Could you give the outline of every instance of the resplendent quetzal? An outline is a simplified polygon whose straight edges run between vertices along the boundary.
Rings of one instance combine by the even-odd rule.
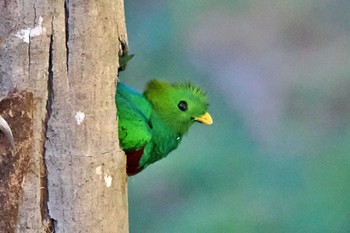
[[[152,80],[148,84],[143,94],[122,83],[118,82],[117,87],[116,99],[118,120],[118,128],[120,145],[127,155],[127,174],[130,176],[137,174],[151,164],[167,156],[173,150],[177,148],[182,138],[187,132],[190,127],[195,121],[203,123],[208,125],[212,124],[212,119],[207,110],[208,106],[207,97],[203,91],[187,83],[178,83],[172,84],[165,82],[156,80]]]

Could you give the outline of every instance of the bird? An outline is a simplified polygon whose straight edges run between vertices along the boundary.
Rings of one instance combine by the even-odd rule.
[[[128,176],[132,176],[137,174],[153,163],[165,157],[172,151],[177,148],[183,137],[188,131],[192,124],[196,121],[210,126],[213,122],[211,115],[207,112],[208,106],[207,96],[205,92],[189,83],[170,83],[155,79],[148,82],[143,93],[140,92],[122,82],[118,82],[115,98],[117,109],[119,143],[126,155],[127,165],[126,171]]]

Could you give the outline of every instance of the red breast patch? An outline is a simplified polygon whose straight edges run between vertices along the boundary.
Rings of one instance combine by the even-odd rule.
[[[127,156],[127,174],[128,176],[132,176],[137,174],[143,170],[143,168],[141,167],[139,167],[139,163],[144,151],[144,148],[141,149],[136,151],[125,151],[125,152]]]

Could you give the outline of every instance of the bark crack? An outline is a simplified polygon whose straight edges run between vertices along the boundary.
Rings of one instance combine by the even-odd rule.
[[[66,49],[66,65],[67,73],[69,73],[69,54],[70,56],[69,47],[69,12],[69,0],[65,0],[64,4],[65,14],[65,31]]]
[[[33,26],[35,27],[37,16],[37,12],[36,5],[37,1],[35,1],[33,5],[34,15],[34,25]]]
[[[28,37],[28,47],[27,51],[28,55],[28,76],[30,80],[31,78],[31,39],[32,29],[30,29]],[[36,0],[33,4],[33,10],[34,14],[33,27],[31,28],[35,28],[37,19],[37,10],[36,5],[37,1]]]
[[[30,29],[28,37],[28,47],[27,51],[28,57],[28,75],[30,80],[31,78],[31,29]],[[37,17],[36,2],[36,0],[33,4],[34,19],[33,20],[33,29],[35,26]]]
[[[49,196],[48,187],[47,169],[46,160],[46,152],[45,141],[44,139],[43,148],[42,166],[41,173],[41,183],[40,204],[41,216],[43,220],[45,231],[49,233],[55,233],[55,221],[50,215],[48,207]],[[48,124],[52,114],[52,106],[54,98],[53,75],[53,57],[54,47],[53,49],[54,43],[54,29],[53,22],[54,18],[52,16],[51,23],[51,31],[49,48],[48,69],[48,76],[47,87],[48,93],[46,107],[46,116],[44,124],[44,131],[46,137],[48,130]]]

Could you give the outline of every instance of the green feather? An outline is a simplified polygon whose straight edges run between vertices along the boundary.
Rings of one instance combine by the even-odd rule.
[[[208,108],[207,97],[203,91],[187,83],[181,83],[171,84],[157,80],[153,80],[148,83],[143,94],[121,83],[117,86],[116,102],[118,110],[118,123],[119,139],[121,147],[126,151],[137,151],[143,148],[143,153],[139,162],[139,166],[142,170],[149,165],[167,156],[173,150],[177,148],[184,134],[186,134],[191,125],[197,120],[211,125],[211,119],[210,114],[205,115]],[[204,114],[205,121],[202,119]]]
[[[122,83],[118,83],[116,98],[116,102],[118,110],[117,114],[118,116],[118,129],[120,144],[124,150],[138,150],[144,147],[151,139],[151,132],[147,122],[149,120],[151,113],[151,106],[144,96],[131,88],[127,86]]]

